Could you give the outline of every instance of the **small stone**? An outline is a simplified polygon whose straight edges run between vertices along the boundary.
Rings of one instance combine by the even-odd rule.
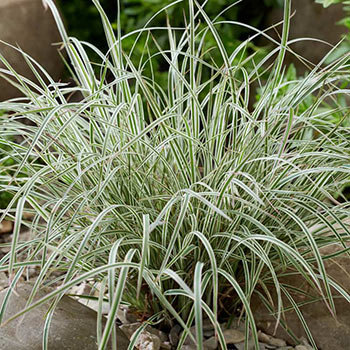
[[[11,233],[13,228],[13,224],[12,222],[7,220],[3,220],[0,224],[0,234],[2,234]]]
[[[140,350],[159,350],[161,345],[161,341],[158,336],[155,335],[147,331],[143,331],[139,336],[135,344],[136,348]]]
[[[181,349],[182,350],[197,350],[197,346],[193,345],[183,345]]]
[[[117,315],[119,320],[124,324],[128,324],[137,323],[138,321],[136,315],[135,315],[131,312],[130,311],[129,307],[125,306],[122,305],[118,310]]]
[[[190,335],[188,334],[184,342],[184,345],[196,345],[196,342],[192,339]],[[196,332],[195,327],[190,327],[190,332],[196,340]],[[183,333],[182,331],[181,335],[181,337]]]
[[[245,322],[238,318],[234,318],[230,323],[230,325],[228,328],[228,323],[225,323],[221,325],[222,327],[222,329],[230,328],[231,329],[235,329],[240,331],[244,333],[245,331]]]
[[[223,332],[226,344],[234,344],[243,342],[245,338],[245,336],[241,331],[234,329],[225,329]]]
[[[162,341],[160,342],[167,342],[169,340],[166,334],[160,330],[157,329],[150,326],[147,326],[146,329],[147,331],[156,336]]]
[[[127,336],[128,339],[130,339],[136,330],[142,325],[141,322],[136,322],[134,323],[128,324],[124,324],[119,327],[123,333]]]
[[[258,340],[264,343],[278,347],[282,347],[287,345],[285,341],[281,339],[275,338],[260,331],[258,331]]]
[[[243,342],[235,344],[234,345],[236,346],[237,350],[245,350],[245,343]],[[255,350],[255,346],[253,341],[252,340],[248,342],[248,350]],[[265,344],[261,343],[259,343],[259,350],[266,350]]]
[[[99,305],[99,301],[98,300],[88,299],[78,299],[79,302],[93,310],[97,312],[98,312]],[[108,302],[104,301],[102,301],[102,315],[106,315],[109,313],[110,309],[110,305]]]
[[[217,348],[218,346],[218,341],[216,337],[212,337],[207,340],[203,342],[203,346],[208,349],[213,349],[213,350]]]
[[[265,348],[268,350],[269,350],[272,349],[270,350],[277,349],[277,347],[273,345],[264,343],[260,343],[263,344],[264,344]]]
[[[88,283],[84,282],[79,285],[75,286],[73,286],[70,290],[70,294],[77,296],[77,300],[82,304],[97,312],[98,312],[99,306],[99,301],[95,299],[81,298],[78,297],[81,296],[93,296],[93,290],[92,286]],[[107,301],[102,301],[102,313],[103,315],[107,315],[109,313],[110,309],[110,305]],[[94,296],[98,296],[98,294]]]
[[[203,330],[203,333],[204,337],[209,338],[211,338],[213,335],[214,337],[215,331],[216,330],[212,329],[210,330]]]
[[[264,333],[259,330],[258,333],[258,337],[259,341],[261,341],[267,343],[269,342],[270,338],[270,336]]]
[[[276,338],[271,337],[271,339],[269,343],[271,345],[279,347],[282,347],[287,345],[286,341],[282,339]]]
[[[118,310],[117,311],[117,316],[121,323],[124,324],[129,324],[138,322],[136,320],[133,322],[129,322],[128,318],[127,317],[127,313],[126,309],[121,306],[120,306]]]
[[[304,337],[300,337],[299,339],[300,345],[307,345],[305,346],[309,345],[309,344],[308,340]]]
[[[0,272],[0,291],[7,287],[8,287],[9,281],[7,275],[6,276],[5,272]]]
[[[160,346],[162,349],[171,350],[172,347],[170,343],[168,342],[162,342]]]
[[[37,269],[35,268],[37,267],[29,267],[28,270],[28,274],[29,278],[32,278],[39,274]]]
[[[84,282],[79,285],[73,286],[70,291],[71,294],[78,295],[90,295],[90,293],[92,289],[90,285],[88,283]]]
[[[134,323],[138,321],[138,320],[137,316],[133,313],[131,311],[129,307],[125,306],[121,306],[121,308],[124,312],[124,316],[128,324],[129,323]]]
[[[295,350],[309,350],[309,348],[305,345],[297,345],[295,348]],[[310,349],[312,350],[312,348]]]
[[[141,327],[142,323],[140,322],[134,322],[136,323],[124,324],[119,327],[128,338],[130,339],[137,329]],[[167,342],[168,338],[165,334],[165,333],[161,331],[150,326],[147,326],[143,332],[147,332],[157,337],[160,341],[161,342]]]
[[[302,345],[306,346],[307,350],[313,350],[313,347],[309,344],[308,340],[304,337],[301,337],[299,340],[301,344],[299,345]]]
[[[212,323],[208,319],[204,319],[206,320],[203,320],[203,325],[202,327],[203,331],[203,335],[206,337],[212,337],[215,333],[215,329]],[[195,345],[195,343],[191,338],[190,336],[187,336],[185,341],[184,344],[185,345]],[[194,337],[196,337],[196,326],[192,326],[189,330]]]
[[[203,331],[208,331],[212,330],[213,331],[215,330],[214,326],[210,320],[209,319],[205,319],[203,322],[203,328],[202,326]]]
[[[178,325],[174,325],[176,326],[172,327],[169,333],[169,337],[170,343],[173,347],[177,347],[179,340],[179,334],[181,330],[181,327]]]

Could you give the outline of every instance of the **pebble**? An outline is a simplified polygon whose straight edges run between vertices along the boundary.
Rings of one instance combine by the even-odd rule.
[[[237,349],[238,350],[245,350],[245,343],[243,342],[239,343],[234,344]],[[252,341],[248,343],[248,350],[255,350],[255,346],[253,341]],[[266,348],[264,344],[260,343],[259,344],[259,350],[266,350]]]
[[[170,350],[177,347],[180,338],[181,328],[179,325],[175,325],[169,332],[169,337],[163,332],[155,328],[149,326],[142,332],[136,345],[138,350],[159,350],[161,349]],[[299,345],[294,348],[293,346],[288,346],[285,340],[273,337],[260,331],[258,332],[259,346],[259,350],[314,350],[306,341],[301,341],[303,345]],[[235,328],[228,329],[224,329],[223,332],[228,349],[245,350],[245,336],[244,332]],[[219,343],[217,337],[213,336],[215,334],[215,330],[212,324],[207,321],[203,323],[203,334],[207,339],[203,341],[203,350],[214,350],[218,349]],[[131,324],[124,324],[120,327],[122,330],[128,337],[130,339],[133,333],[142,325],[139,321]],[[197,345],[188,335],[181,349],[184,350],[197,350]],[[254,344],[251,338],[248,341],[248,350],[255,350]],[[190,328],[190,332],[195,336],[195,326]]]
[[[143,331],[139,336],[137,340],[135,345],[138,350],[159,350],[161,345],[161,341],[158,336],[155,335],[147,331]]]
[[[210,338],[215,334],[215,330],[214,327],[211,322],[207,319],[206,318],[203,322],[203,328],[202,326],[203,332],[203,334],[205,338]],[[196,344],[192,339],[190,336],[187,336],[184,342],[184,345],[196,345]],[[196,328],[197,327],[193,326],[189,328],[189,329],[192,335],[196,338]],[[177,341],[178,343],[178,338]]]
[[[188,334],[184,342],[184,345],[196,345],[196,343]],[[196,334],[195,327],[192,327],[188,330],[190,330],[190,332],[194,337],[196,340]],[[183,333],[182,331],[181,335],[182,337],[182,333]]]
[[[134,333],[142,324],[141,322],[134,322],[136,323],[124,324],[123,324],[119,327],[128,338],[130,339]],[[151,334],[158,338],[160,342],[165,343],[169,340],[165,333],[157,329],[150,326],[147,326],[145,330],[142,333],[146,332]],[[165,347],[167,347],[166,344]]]
[[[98,312],[99,304],[99,300],[85,299],[80,298],[82,299],[78,299],[79,302],[93,310],[97,312]],[[103,301],[102,304],[102,315],[106,315],[109,314],[110,310],[110,305],[107,301]]]
[[[214,327],[210,320],[209,319],[205,319],[203,322],[203,331],[210,331],[210,330],[214,331]]]
[[[127,312],[123,307],[119,307],[119,309],[117,311],[117,317],[122,324],[126,324],[135,323],[136,321],[136,320],[133,322],[129,322],[128,318],[127,317]]]
[[[37,269],[35,268],[37,267],[29,267],[28,270],[28,274],[29,278],[32,278],[38,275],[39,274]]]
[[[179,334],[181,330],[181,327],[178,325],[174,325],[176,326],[172,327],[169,333],[169,337],[170,343],[173,347],[177,347],[179,340]]]
[[[84,282],[80,284],[72,287],[69,292],[71,294],[77,296],[77,300],[82,304],[97,312],[98,312],[99,305],[99,301],[97,300],[91,299],[79,298],[79,296],[86,296],[93,295],[92,292],[92,287],[89,283],[85,282]],[[108,302],[104,301],[102,303],[102,313],[103,315],[107,315],[109,313],[110,309],[110,305]]]
[[[231,329],[236,329],[244,333],[245,331],[245,322],[238,318],[234,318],[230,323],[230,325],[228,328],[228,323],[226,323],[222,324],[222,329],[230,328]]]
[[[181,349],[182,350],[197,350],[197,346],[193,345],[183,345]]]
[[[287,345],[286,341],[278,338],[275,338],[271,337],[270,342],[268,344],[279,347],[282,347]]]
[[[138,317],[132,312],[131,311],[129,307],[125,306],[121,306],[120,309],[123,312],[125,320],[124,324],[125,323],[134,323],[138,321]]]
[[[218,346],[218,341],[216,337],[212,337],[207,340],[203,342],[203,345],[205,348],[215,350]]]
[[[223,332],[226,344],[234,344],[243,342],[245,338],[245,336],[241,331],[234,329],[225,329]]]
[[[92,288],[87,282],[84,282],[79,285],[74,286],[70,289],[70,293],[76,295],[90,295]]]
[[[314,350],[312,346],[310,345],[308,341],[305,337],[301,337],[300,340],[301,345],[305,346],[307,350]]]
[[[313,350],[313,348],[309,345],[297,345],[295,348],[295,350]]]
[[[162,342],[160,346],[162,349],[171,350],[172,348],[171,344],[168,342]]]
[[[157,329],[150,326],[149,326],[145,328],[147,329],[146,330],[152,334],[158,337],[163,343],[168,342],[169,339],[168,338],[166,334],[160,330]]]
[[[263,343],[264,344],[266,349],[268,350],[273,349],[277,349],[277,347],[273,345],[269,344]],[[280,349],[279,347],[278,350]]]
[[[0,291],[6,288],[7,286],[8,288],[9,280],[5,272],[0,272]]]
[[[129,339],[131,338],[134,333],[141,325],[140,321],[135,323],[128,324],[124,324],[119,327],[122,331],[127,337]]]
[[[302,336],[303,337],[299,338],[300,345],[310,346],[309,345],[309,343],[306,337]]]
[[[260,341],[267,344],[278,347],[283,347],[287,345],[285,341],[281,339],[275,338],[260,331],[258,331],[258,337],[259,341]]]
[[[0,234],[4,234],[12,232],[13,227],[13,223],[12,222],[7,220],[3,220],[0,224]]]
[[[203,330],[203,333],[204,337],[208,338],[212,338],[210,337],[214,336],[215,332],[214,327],[213,329],[207,330]]]

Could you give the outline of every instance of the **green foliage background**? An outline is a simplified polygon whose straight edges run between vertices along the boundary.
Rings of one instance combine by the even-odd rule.
[[[103,52],[107,52],[107,46],[99,15],[97,10],[90,0],[56,0],[66,21],[66,24],[69,34],[83,41],[87,41],[100,48]],[[121,0],[121,26],[122,34],[125,34],[143,27],[143,26],[151,16],[159,10],[172,3],[172,0]],[[244,0],[239,3],[227,11],[221,16],[220,20],[238,20],[258,28],[262,26],[264,17],[273,7],[283,7],[283,0]],[[236,28],[233,33],[231,25],[223,25],[220,31],[224,45],[229,52],[234,49],[239,41],[246,38],[248,31]],[[170,24],[174,27],[184,25],[184,17],[183,13],[187,12],[187,2],[184,1],[171,7],[167,12],[171,20]],[[213,19],[219,13],[231,5],[234,2],[230,0],[209,0],[205,6],[206,13]],[[117,27],[117,0],[99,0],[113,25]],[[344,25],[350,28],[350,11],[349,7],[350,1],[346,0],[314,0],[325,7],[341,2],[347,15],[340,24]],[[159,25],[163,26],[166,22],[166,15],[163,11],[152,23],[154,26]],[[135,59],[141,56],[144,45],[144,41],[139,41],[135,50]],[[130,37],[122,43],[124,48],[127,52],[134,43],[134,38]],[[167,33],[157,36],[160,44],[166,40]],[[206,44],[211,47],[215,40]],[[153,67],[156,69],[161,69],[161,67]],[[203,4],[203,0],[199,1]]]
[[[97,8],[88,0],[57,0],[58,4],[66,21],[66,25],[69,34],[83,41],[87,41],[100,48],[103,52],[107,52],[107,45]],[[168,0],[121,0],[121,15],[120,19],[122,35],[143,27],[152,15],[173,2]],[[220,16],[219,21],[238,20],[258,28],[262,26],[264,17],[272,7],[282,6],[282,0],[265,0],[261,1],[251,0],[244,0],[226,11]],[[152,26],[165,26],[168,14],[171,27],[184,27],[184,18],[188,11],[188,2],[184,1],[171,7],[165,12],[160,13],[152,22]],[[233,32],[232,25],[223,24],[220,30],[222,40],[229,54],[234,50],[241,41],[245,39],[252,32],[237,26]],[[234,3],[229,0],[209,0],[205,6],[206,12],[212,19],[227,8]],[[117,0],[99,0],[115,29],[117,28]],[[152,62],[154,71],[157,75],[158,82],[162,85],[165,75],[161,73],[167,68],[159,57]],[[146,35],[138,42],[134,50],[133,57],[137,63],[145,48]],[[134,43],[135,36],[132,36],[123,41],[123,49],[128,53]],[[167,33],[164,31],[157,34],[157,43],[162,46],[167,40]],[[213,38],[205,43],[208,49],[216,44]],[[253,45],[249,48],[255,51],[256,49]],[[155,47],[154,52],[158,51]]]
[[[70,35],[74,36],[82,40],[86,40],[102,49],[106,49],[105,37],[98,12],[94,5],[88,0],[57,0],[58,4],[66,20],[66,24]],[[152,15],[172,2],[168,0],[121,0],[121,25],[122,33],[125,34],[143,26]],[[261,1],[251,0],[245,0],[225,12],[221,17],[222,20],[238,20],[258,27],[261,25],[264,15],[273,7],[282,5],[280,0],[265,0]],[[173,27],[184,25],[184,18],[183,13],[187,11],[186,0],[169,8],[168,13]],[[205,7],[206,12],[209,16],[213,17],[233,3],[231,0],[209,0]],[[117,14],[117,1],[113,0],[101,0],[100,2],[112,23],[116,26]],[[222,39],[227,47],[233,46],[235,41],[241,38],[245,31],[239,30],[233,33],[228,25]],[[165,13],[161,13],[152,24],[157,25],[164,24],[166,20]],[[126,44],[126,49],[134,43],[131,37]]]

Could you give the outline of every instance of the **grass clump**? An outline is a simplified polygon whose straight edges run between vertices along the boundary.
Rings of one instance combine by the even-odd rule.
[[[158,30],[147,26],[134,34],[135,44],[140,36],[158,48],[158,54],[168,66],[168,88],[164,90],[157,84],[156,75],[144,76],[145,67],[152,68],[153,56],[149,55],[147,46],[138,66],[133,65],[130,52],[123,52],[123,37],[118,30],[116,36],[99,2],[93,0],[101,16],[110,50],[105,55],[89,44],[68,36],[53,2],[46,0],[57,22],[77,87],[54,82],[30,57],[24,56],[40,80],[36,84],[17,75],[7,63],[8,74],[16,77],[26,98],[1,103],[0,108],[11,111],[11,115],[1,119],[1,127],[10,136],[23,135],[22,144],[9,143],[16,166],[10,185],[15,197],[3,214],[14,217],[15,225],[11,250],[1,261],[1,270],[8,270],[14,284],[29,265],[41,266],[41,271],[35,282],[27,310],[48,300],[56,301],[73,286],[90,278],[102,283],[101,294],[108,298],[111,308],[105,328],[99,334],[99,348],[104,349],[109,338],[115,342],[115,323],[118,307],[124,302],[146,318],[169,324],[178,323],[186,330],[195,323],[197,331],[198,349],[202,349],[202,318],[207,316],[216,328],[221,348],[226,348],[219,322],[241,311],[258,349],[256,328],[250,304],[252,295],[274,290],[277,296],[276,321],[280,321],[283,308],[283,295],[290,295],[281,277],[298,273],[324,301],[325,306],[335,313],[333,297],[334,287],[349,301],[349,295],[328,277],[320,249],[334,243],[346,249],[350,231],[343,221],[349,214],[348,203],[341,204],[333,197],[349,180],[349,130],[342,124],[349,111],[338,100],[349,92],[338,84],[349,79],[348,55],[327,66],[318,65],[302,79],[285,81],[284,56],[289,47],[290,0],[286,0],[282,40],[277,47],[257,63],[254,55],[240,60],[250,40],[264,32],[252,30],[252,37],[228,56],[217,29],[219,23],[205,15],[205,6],[190,0],[188,24],[185,28],[164,27],[168,34],[167,47],[160,47],[156,39]],[[37,216],[30,225],[32,240],[24,243],[18,240],[24,205],[31,207]],[[40,301],[30,304],[40,286],[58,282],[61,286]],[[103,61],[97,76],[84,48],[94,49]],[[220,53],[222,59],[213,62],[210,51],[201,51],[207,35],[215,39],[213,50]],[[76,90],[82,94],[82,101],[72,103],[69,98]],[[257,104],[251,104],[256,86],[260,90]],[[211,71],[209,80],[202,80],[203,71]],[[32,122],[29,126],[19,122],[24,116]],[[335,224],[341,225],[342,233],[333,228]],[[207,25],[198,31],[198,21]],[[60,277],[52,277],[55,271],[61,271]],[[233,27],[244,24],[229,22]]]

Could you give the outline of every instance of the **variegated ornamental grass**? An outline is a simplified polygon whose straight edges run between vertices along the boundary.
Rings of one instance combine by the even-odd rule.
[[[105,55],[89,44],[68,36],[52,0],[45,0],[57,22],[76,87],[54,82],[35,61],[23,53],[39,82],[34,83],[18,75],[2,56],[5,67],[0,74],[14,77],[26,97],[0,103],[0,109],[12,112],[1,117],[1,141],[12,149],[2,154],[16,161],[9,169],[6,189],[14,194],[14,199],[0,219],[10,215],[15,222],[11,251],[1,259],[0,270],[9,272],[13,287],[29,266],[41,266],[26,311],[48,300],[55,306],[61,296],[73,286],[92,278],[100,287],[100,303],[105,297],[111,307],[105,327],[98,325],[99,349],[105,349],[109,338],[116,347],[115,322],[119,305],[126,304],[150,322],[178,323],[186,330],[196,324],[198,350],[202,348],[202,319],[207,316],[215,326],[221,348],[226,348],[219,323],[233,315],[241,315],[246,323],[246,336],[251,329],[257,347],[257,333],[250,302],[253,295],[275,291],[278,300],[275,304],[276,322],[280,322],[283,308],[282,295],[292,296],[280,279],[287,274],[299,273],[324,301],[324,307],[335,313],[333,294],[336,289],[348,301],[350,295],[327,276],[320,248],[336,243],[346,251],[350,228],[343,221],[349,214],[348,203],[338,203],[337,197],[349,180],[349,129],[343,126],[349,112],[344,99],[350,92],[342,82],[349,80],[348,54],[325,66],[322,62],[300,80],[285,81],[283,60],[292,43],[288,38],[291,0],[285,0],[285,11],[281,44],[269,38],[276,47],[260,62],[245,52],[248,42],[267,33],[252,29],[252,36],[229,55],[220,38],[220,18],[210,19],[205,12],[205,5],[189,0],[187,26],[183,28],[152,28],[151,20],[143,29],[122,35],[119,29],[115,34],[98,0],[93,0],[101,16],[110,50]],[[155,45],[168,67],[168,85],[166,90],[157,84],[157,73],[152,71],[152,57],[147,47],[138,66],[132,61],[132,52],[123,52],[123,38],[147,36],[149,45]],[[215,38],[223,62],[212,62],[210,52],[203,52],[203,44],[209,35]],[[58,283],[60,287],[33,304],[33,298],[42,285]],[[22,243],[19,236],[21,225],[31,226],[32,240]],[[87,48],[100,55],[102,63],[96,68],[89,60]],[[157,33],[160,29],[168,32],[169,42],[161,45],[157,41]],[[35,212],[35,219],[29,223],[22,218],[23,211]],[[80,102],[71,102],[70,95],[78,90],[83,96]],[[260,86],[261,95],[252,108],[255,88]],[[22,143],[9,142],[7,136],[22,136]],[[47,332],[44,333],[43,348],[47,348]],[[46,331],[50,324],[51,312],[47,316]],[[24,117],[31,121],[30,125],[21,123]],[[335,229],[335,224],[342,226],[341,233]],[[232,22],[232,29],[243,24]],[[178,347],[184,342],[185,332]]]

